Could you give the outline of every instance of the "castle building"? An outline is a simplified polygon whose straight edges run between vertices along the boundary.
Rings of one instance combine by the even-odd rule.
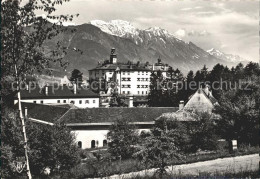
[[[109,83],[113,82],[116,84],[116,88],[112,87],[108,85],[108,89],[106,90],[105,94],[112,94],[116,89],[119,95],[120,94],[128,96],[147,96],[149,93],[150,77],[152,73],[160,70],[165,78],[167,77],[167,72],[169,68],[168,64],[163,64],[160,58],[158,59],[158,63],[151,65],[148,63],[142,64],[138,62],[134,64],[130,62],[126,63],[118,63],[117,55],[114,48],[112,48],[109,61],[108,59],[102,64],[99,63],[97,67],[93,69],[89,70],[89,79],[90,83],[94,81],[105,81]]]

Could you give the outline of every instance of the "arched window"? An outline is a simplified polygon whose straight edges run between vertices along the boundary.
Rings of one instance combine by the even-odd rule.
[[[94,140],[92,140],[91,143],[91,148],[95,148],[96,141]]]
[[[103,147],[106,147],[107,145],[107,140],[103,140]]]
[[[82,148],[82,142],[80,141],[78,141],[78,148]]]

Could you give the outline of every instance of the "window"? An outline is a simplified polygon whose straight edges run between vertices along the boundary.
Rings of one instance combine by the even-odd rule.
[[[82,104],[82,100],[79,100],[79,104]]]
[[[125,94],[125,91],[123,91],[123,94]]]
[[[148,88],[148,85],[144,86],[147,88]]]
[[[35,101],[33,101],[33,103],[38,103]]]
[[[198,101],[200,101],[200,97],[198,97]]]
[[[144,94],[144,91],[142,91],[142,94]]]
[[[103,140],[103,147],[106,147],[107,145],[107,140]]]
[[[125,72],[123,72],[123,75],[125,75]]]
[[[130,72],[128,72],[128,75],[130,75]]]
[[[148,94],[148,91],[146,91],[146,94]]]
[[[146,81],[148,81],[148,78],[146,78]]]
[[[140,94],[140,91],[138,91],[138,94]]]
[[[73,100],[69,103],[74,104],[75,104],[75,101]]]
[[[140,88],[140,85],[137,85],[137,88]]]
[[[93,100],[93,104],[94,103],[97,101]]]
[[[80,140],[78,143],[78,148],[82,148],[82,142]]]
[[[131,82],[131,78],[127,78],[129,82],[130,80]]]
[[[95,148],[95,144],[96,144],[95,140],[92,140],[91,143],[91,148]]]
[[[140,78],[137,78],[137,81],[140,81]]]
[[[57,103],[60,103],[60,100],[57,100]]]
[[[63,103],[66,103],[66,100],[63,100]]]
[[[128,85],[128,88],[131,88],[131,85]]]
[[[128,94],[130,94],[130,91],[128,91]]]
[[[89,100],[87,100],[86,99],[85,104],[89,104]]]
[[[43,104],[43,101],[41,101],[41,104]]]

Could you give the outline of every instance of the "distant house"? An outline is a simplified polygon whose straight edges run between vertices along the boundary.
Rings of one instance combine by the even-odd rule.
[[[91,90],[78,87],[76,85],[70,86],[45,86],[41,88],[38,86],[30,86],[30,88],[27,84],[26,89],[21,90],[21,100],[22,102],[31,103],[46,104],[51,105],[61,105],[72,104],[77,107],[82,108],[95,108],[99,107],[99,94],[92,92]],[[18,102],[17,97],[14,102],[15,104]]]
[[[48,125],[52,125],[57,122],[61,122],[65,124],[72,129],[72,132],[76,134],[76,140],[78,147],[83,148],[81,149],[90,148],[105,147],[108,142],[106,136],[108,132],[110,127],[117,119],[124,120],[128,120],[130,124],[134,124],[140,133],[143,131],[149,131],[154,124],[155,119],[164,113],[175,112],[179,109],[172,107],[164,108],[160,108],[156,107],[150,108],[90,108],[82,109],[70,107],[69,105],[57,106],[53,106],[49,105],[28,103],[22,103],[23,110],[30,121],[31,121]]]
[[[213,97],[212,93],[210,90],[208,85],[207,84],[205,88],[200,88],[191,96],[190,97],[188,101],[184,107],[184,110],[190,110],[194,111],[195,110],[199,112],[212,112],[214,106],[218,104],[217,100]]]
[[[161,115],[160,117],[165,117],[171,119],[176,119],[180,121],[193,121],[194,119],[194,113],[199,112],[205,112],[212,113],[212,111],[217,104],[218,106],[218,104],[217,100],[213,97],[212,93],[210,90],[208,85],[207,84],[205,88],[199,88],[194,94],[189,97],[189,99],[185,105],[184,106],[184,101],[180,101],[179,108],[180,109],[175,112],[167,113]]]

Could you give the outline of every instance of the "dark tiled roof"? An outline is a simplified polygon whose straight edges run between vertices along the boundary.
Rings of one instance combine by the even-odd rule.
[[[55,86],[57,87],[52,86],[48,86],[48,95],[45,94],[45,87],[41,88],[38,86],[36,87],[31,87],[30,90],[21,90],[21,98],[24,99],[44,99],[63,98],[75,98],[94,97],[99,97],[99,95],[98,94],[91,91],[90,89],[78,88],[76,94],[73,93],[73,87],[65,86]]]
[[[29,103],[22,103],[22,110],[24,114],[25,108],[26,107],[27,107],[28,115],[29,118],[33,118],[49,122],[54,122],[58,121],[58,119],[62,117],[66,112],[70,110],[70,106],[67,105],[61,106],[48,105]],[[16,106],[17,108],[17,105]]]
[[[66,105],[63,106],[38,104],[32,103],[22,103],[22,109],[24,114],[24,108],[27,107],[28,111],[28,117],[53,123],[57,121],[64,122],[67,124],[76,123],[100,123],[113,122],[118,119],[127,120],[131,122],[148,122],[153,121],[164,113],[175,112],[178,110],[178,107],[170,107],[164,108],[166,107],[137,108],[133,107],[134,108],[86,108],[84,109],[76,108]],[[17,104],[16,107],[17,109]]]
[[[116,70],[116,69],[118,66],[120,70],[135,71],[151,71],[151,69],[142,65],[138,66],[134,65],[131,65],[131,68],[129,64],[107,64],[105,65],[99,66],[95,68],[90,70],[90,71],[95,70]]]
[[[153,121],[162,114],[164,113],[171,112],[175,112],[179,109],[174,107],[162,108],[154,107],[152,108],[99,108],[77,109],[72,109],[61,118],[61,122],[62,121],[66,123],[98,123],[109,122],[113,122],[117,119],[127,120],[130,122],[146,122]]]

